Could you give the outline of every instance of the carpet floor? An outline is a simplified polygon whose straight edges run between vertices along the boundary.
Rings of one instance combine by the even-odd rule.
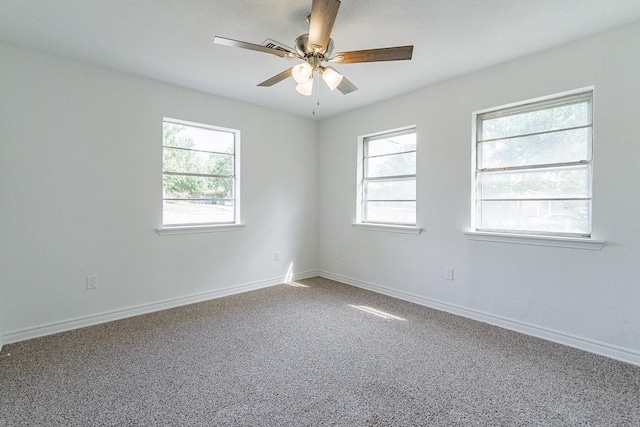
[[[313,278],[8,345],[4,347],[0,361],[0,426],[90,426],[160,425],[187,426],[640,426],[640,368],[610,359],[321,278]]]

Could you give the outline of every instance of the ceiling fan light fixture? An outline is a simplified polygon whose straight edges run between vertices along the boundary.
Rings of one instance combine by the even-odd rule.
[[[310,32],[298,36],[295,41],[295,50],[271,41],[261,45],[215,36],[213,42],[216,44],[247,49],[270,54],[285,58],[294,58],[302,62],[258,84],[261,87],[269,87],[286,79],[291,76],[297,84],[296,88],[299,93],[308,96],[312,95],[314,72],[319,72],[327,85],[332,91],[336,89],[344,95],[354,92],[358,88],[335,69],[331,67],[322,67],[324,62],[345,64],[408,60],[412,59],[413,45],[369,49],[354,51],[343,51],[332,56],[334,44],[330,35],[342,0],[312,0],[311,12],[307,17]]]
[[[313,91],[313,78],[309,78],[305,83],[300,83],[296,86],[296,90],[301,94],[307,96],[311,96]]]
[[[303,84],[307,82],[312,79],[313,67],[309,63],[305,62],[297,65],[292,68],[292,76],[295,81],[300,84]]]
[[[342,81],[344,76],[338,72],[335,68],[331,67],[322,67],[321,70],[323,79],[331,91],[335,90]]]

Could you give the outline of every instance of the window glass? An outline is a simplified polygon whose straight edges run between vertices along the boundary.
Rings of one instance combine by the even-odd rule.
[[[368,199],[379,200],[408,200],[415,199],[416,191],[416,183],[415,178],[411,179],[386,181],[368,181],[365,185],[365,190]]]
[[[205,125],[165,119],[163,123],[163,222],[164,226],[215,224],[231,224],[236,222],[236,165],[237,131],[226,130]]]
[[[592,92],[578,94],[477,114],[474,181],[475,191],[474,217],[477,231],[522,232],[547,235],[590,236],[591,230],[592,177]]]
[[[393,202],[373,202],[369,201],[366,206],[367,218],[367,222],[375,223],[408,225],[415,224],[416,210],[416,202],[403,201]]]
[[[551,133],[486,141],[478,144],[478,165],[479,169],[490,168],[502,168],[518,166],[572,162],[577,160],[590,160],[590,143],[591,139],[590,128],[581,128]]]
[[[406,225],[416,225],[416,134],[415,129],[387,133],[361,139],[362,166],[360,177],[361,205],[359,209],[359,221],[365,223],[372,223]]]
[[[558,104],[549,106],[542,103],[538,106],[523,109],[523,111],[507,112],[497,117],[492,117],[488,114],[483,122],[483,140],[509,137],[571,128],[590,124],[590,104],[581,100],[576,102],[562,102]]]

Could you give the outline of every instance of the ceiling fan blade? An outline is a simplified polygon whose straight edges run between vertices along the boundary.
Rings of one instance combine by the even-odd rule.
[[[309,35],[307,45],[307,51],[325,53],[329,44],[330,34],[336,18],[340,4],[340,0],[313,0],[310,18]]]
[[[257,85],[263,87],[268,87],[272,86],[281,81],[284,80],[292,75],[292,68],[289,69],[282,72],[259,84]]]
[[[296,56],[295,54],[282,50],[276,49],[254,44],[230,39],[216,36],[213,41],[216,44],[227,46],[247,49],[271,54],[276,55],[280,57],[295,58]]]
[[[328,61],[334,62],[342,64],[386,61],[409,60],[412,58],[413,45],[385,48],[343,52],[337,53],[331,58]]]
[[[345,95],[350,93],[358,89],[354,84],[349,81],[348,81],[346,77],[343,77],[340,83],[336,88],[342,93]]]

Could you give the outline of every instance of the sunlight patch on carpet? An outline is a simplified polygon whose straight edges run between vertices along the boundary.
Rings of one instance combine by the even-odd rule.
[[[387,319],[395,320],[406,321],[406,319],[394,315],[377,309],[362,305],[350,305],[349,306],[376,316],[381,317]]]
[[[284,283],[290,286],[297,287],[302,287],[306,288],[310,287],[310,286],[300,283],[292,281],[288,281],[290,282],[286,282]]]
[[[296,282],[292,280],[293,276],[293,262],[291,262],[288,269],[287,273],[285,277],[284,283],[291,286],[298,287],[302,287],[307,288],[311,286]]]

